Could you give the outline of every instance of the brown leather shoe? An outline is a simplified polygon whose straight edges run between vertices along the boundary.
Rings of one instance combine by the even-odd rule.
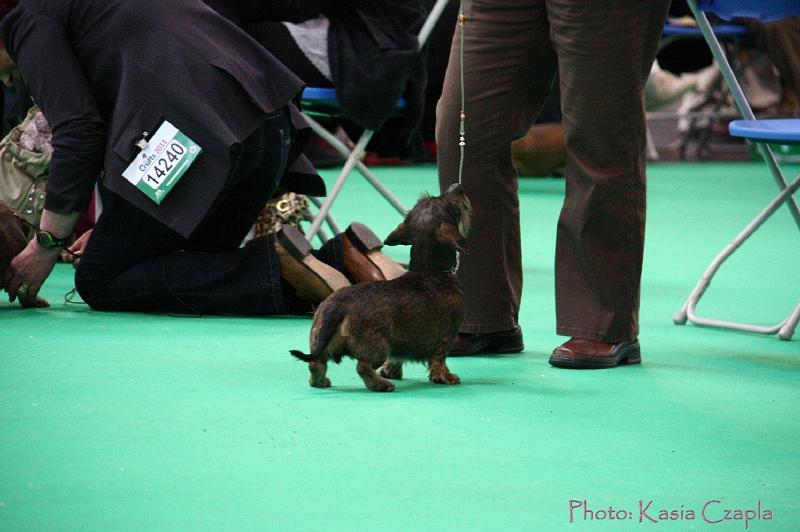
[[[574,369],[598,369],[614,367],[620,365],[638,364],[641,362],[640,347],[638,340],[626,341],[616,344],[576,338],[572,338],[554,350],[549,360],[550,364],[556,367]]]
[[[383,245],[380,239],[365,225],[354,221],[340,237],[344,264],[345,268],[356,282],[361,282],[377,280],[392,280],[405,274],[406,270],[400,265],[393,261],[380,251]]]
[[[284,225],[276,235],[275,247],[281,271],[281,277],[295,288],[298,297],[318,304],[336,290],[350,285],[349,281],[337,270],[323,263],[310,254],[311,246],[300,231],[294,226]]]

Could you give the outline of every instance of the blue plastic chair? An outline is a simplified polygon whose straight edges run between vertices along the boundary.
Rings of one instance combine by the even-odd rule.
[[[695,312],[696,306],[720,266],[773,214],[783,205],[787,206],[800,230],[800,210],[794,195],[800,186],[800,175],[789,184],[768,144],[800,144],[800,119],[757,120],[752,111],[718,40],[714,35],[705,13],[710,11],[726,21],[740,16],[755,18],[763,22],[769,22],[800,14],[800,0],[687,0],[692,11],[728,86],[738,108],[744,119],[731,122],[729,129],[731,135],[744,138],[756,144],[781,192],[714,258],[673,320],[677,324],[684,324],[689,321],[698,325],[724,328],[766,334],[777,334],[781,339],[790,340],[800,319],[800,302],[786,319],[773,326],[765,326],[699,317]]]
[[[349,146],[320,124],[314,117],[342,118],[337,99],[335,90],[330,88],[309,87],[304,90],[301,99],[301,108],[313,131],[326,141],[346,159],[337,179],[323,203],[311,197],[310,200],[320,209],[313,219],[310,229],[306,233],[306,238],[310,241],[320,232],[321,226],[325,221],[335,234],[339,231],[330,213],[331,208],[349,175],[355,169],[404,217],[408,211],[392,192],[375,176],[363,162],[367,145],[377,131],[366,129],[355,143],[351,141]],[[437,0],[425,20],[418,36],[418,50],[422,49],[449,0]],[[406,102],[402,99],[396,103],[394,111],[400,113],[406,106]]]
[[[695,13],[695,7],[704,12],[710,12],[725,20],[731,20],[735,18],[754,18],[764,23],[772,22],[800,14],[800,8],[797,0],[698,0],[690,2],[696,5],[692,9]]]
[[[684,26],[673,24],[668,24],[664,26],[662,34],[664,38],[676,37],[691,38],[703,38],[703,34],[698,27],[690,26]],[[713,26],[713,31],[718,38],[725,37],[741,37],[746,35],[750,32],[746,26],[735,24],[718,24]],[[663,39],[660,47],[664,47]]]
[[[764,119],[760,120],[739,120],[732,122],[729,126],[729,131],[732,136],[741,137],[757,142],[761,142],[787,144],[800,144],[800,119]]]

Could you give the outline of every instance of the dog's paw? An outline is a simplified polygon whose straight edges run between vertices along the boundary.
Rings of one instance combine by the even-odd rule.
[[[387,363],[382,366],[380,370],[380,375],[385,378],[389,379],[393,379],[397,380],[402,379],[403,373],[402,364],[391,364]]]
[[[451,373],[441,373],[435,375],[431,374],[429,378],[430,381],[437,384],[441,384],[452,385],[460,383],[460,379],[458,375]]]
[[[310,380],[310,385],[313,387],[323,388],[327,388],[331,386],[331,382],[329,378],[326,377],[319,381]]]
[[[380,392],[391,392],[395,390],[395,385],[389,381],[382,379],[380,380],[376,380],[366,385],[370,391]]]

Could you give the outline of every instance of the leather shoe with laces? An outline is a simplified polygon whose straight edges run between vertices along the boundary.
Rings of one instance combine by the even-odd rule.
[[[521,352],[524,348],[521,327],[517,326],[510,330],[487,333],[459,333],[455,343],[451,348],[448,356],[454,357],[484,354],[508,354]]]
[[[572,338],[554,350],[549,360],[550,364],[556,367],[572,369],[598,369],[614,367],[620,365],[640,364],[641,358],[639,340],[625,341],[616,344],[576,338]]]

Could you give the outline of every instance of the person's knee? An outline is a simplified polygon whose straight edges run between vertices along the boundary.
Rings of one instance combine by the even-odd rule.
[[[78,293],[86,304],[94,310],[104,310],[103,299],[108,284],[92,274],[92,269],[82,261],[76,270],[75,279],[75,286]]]

